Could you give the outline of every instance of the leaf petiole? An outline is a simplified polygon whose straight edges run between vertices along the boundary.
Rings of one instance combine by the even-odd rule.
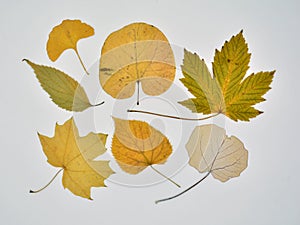
[[[80,63],[87,75],[89,75],[89,73],[84,65],[84,64],[78,52],[77,48],[75,48],[75,52],[80,62]]]
[[[209,119],[215,117],[221,113],[219,113],[213,114],[209,116],[201,118],[187,118],[183,117],[173,116],[162,114],[146,111],[138,110],[132,110],[128,109],[127,112],[132,113],[140,113],[152,115],[163,117],[174,119],[182,120],[197,121]]]
[[[63,171],[63,168],[61,168],[53,177],[45,186],[35,191],[31,190],[30,189],[29,193],[37,193],[43,190],[49,186],[61,171]]]
[[[140,91],[140,82],[138,79],[136,83],[137,85],[137,105],[139,105]]]
[[[180,196],[190,190],[196,186],[204,180],[210,175],[211,171],[207,173],[204,177],[188,188],[178,194],[174,195],[174,196],[158,200],[155,201],[156,205],[157,204],[161,202],[170,200]]]
[[[158,170],[156,169],[151,165],[149,166],[157,173],[169,181],[175,185],[179,188],[181,188],[181,186],[171,179],[162,173]]]
[[[94,107],[100,106],[101,105],[105,103],[103,100],[102,102],[92,105]]]

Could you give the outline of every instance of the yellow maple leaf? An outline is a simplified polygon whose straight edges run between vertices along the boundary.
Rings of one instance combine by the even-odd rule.
[[[89,24],[83,23],[79,20],[63,20],[62,23],[54,27],[50,33],[49,36],[46,49],[49,57],[52,61],[56,61],[63,52],[68,49],[73,49],[75,52],[78,58],[86,73],[88,73],[82,61],[77,49],[77,42],[81,39],[89,37],[94,35],[94,30]]]
[[[162,174],[151,165],[156,164],[162,164],[166,162],[167,158],[171,155],[172,151],[172,147],[169,141],[162,133],[151,126],[145,122],[133,120],[125,120],[114,118],[115,124],[115,131],[112,142],[112,152],[114,157],[121,168],[124,171],[131,174],[135,174],[139,173],[149,166],[156,172],[176,185],[180,186]]]
[[[56,175],[61,171],[63,171],[63,176],[62,181],[64,188],[68,189],[74,194],[91,200],[90,191],[91,187],[105,187],[104,180],[114,173],[112,169],[109,166],[109,161],[93,160],[106,151],[105,145],[107,137],[107,134],[100,134],[90,133],[86,136],[82,137],[79,136],[77,128],[72,117],[62,125],[56,124],[54,137],[49,137],[39,134],[38,135],[44,152],[48,159],[48,163],[55,167],[62,167]],[[39,190],[30,192],[38,192],[45,188]]]
[[[212,77],[204,61],[197,55],[185,50],[184,55],[184,59],[182,67],[182,72],[184,76],[181,81],[195,97],[178,103],[180,103],[194,112],[206,114],[217,113],[222,113],[235,121],[239,120],[246,121],[257,116],[262,112],[252,106],[265,100],[262,96],[269,90],[275,71],[252,74],[245,78],[246,73],[249,67],[250,55],[248,52],[248,47],[241,31],[240,33],[232,37],[229,42],[226,41],[221,51],[216,50],[213,65],[213,75]]]
[[[114,98],[122,99],[131,97],[135,91],[135,86],[137,83],[138,95],[137,105],[139,103],[139,87],[140,83],[145,94],[153,96],[162,94],[164,92],[170,87],[174,79],[176,70],[173,52],[167,39],[163,33],[157,28],[151,25],[144,23],[133,23],[122,28],[110,34],[106,40],[102,48],[100,62],[100,73],[99,73],[101,85],[106,92]]]

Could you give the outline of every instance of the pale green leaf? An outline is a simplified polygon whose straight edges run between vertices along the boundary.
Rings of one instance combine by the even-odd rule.
[[[184,49],[184,56],[183,65],[181,66],[184,77],[180,79],[183,84],[188,88],[189,92],[193,94],[197,99],[189,99],[196,105],[194,106],[191,105],[191,101],[184,101],[179,103],[189,108],[189,109],[196,108],[197,112],[205,114],[210,114],[211,112],[218,111],[221,106],[220,105],[222,98],[219,86],[212,77],[204,61],[200,59],[198,55],[194,53],[194,54]]]
[[[192,98],[179,102],[177,103],[179,103],[192,111],[192,112],[197,113],[202,112],[200,113],[207,114],[211,114],[211,110],[209,106],[205,97],[203,98],[197,97],[199,98]]]
[[[26,59],[24,59],[32,68],[43,89],[48,93],[53,102],[62,108],[71,111],[82,111],[92,106],[90,103],[88,98],[82,86],[75,80],[63,72],[51,67],[36,64]]]

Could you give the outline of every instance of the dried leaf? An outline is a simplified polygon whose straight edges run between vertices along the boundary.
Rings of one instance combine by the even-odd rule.
[[[182,67],[182,72],[184,76],[181,81],[195,97],[178,103],[180,103],[194,112],[206,114],[217,113],[222,113],[235,121],[239,120],[246,121],[257,116],[262,112],[252,106],[265,100],[262,96],[269,90],[275,71],[267,72],[260,72],[249,76],[245,78],[246,73],[249,67],[250,55],[248,52],[248,47],[243,36],[242,31],[237,35],[232,37],[229,42],[226,41],[221,51],[216,50],[213,65],[213,78],[203,60],[197,55],[185,50],[184,59]]]
[[[175,64],[173,52],[167,39],[163,33],[160,30],[153,26],[145,23],[133,23],[122,28],[110,34],[106,40],[102,48],[100,62],[100,81],[101,85],[106,92],[114,98],[122,99],[131,97],[135,91],[135,83],[139,89],[139,84],[141,84],[143,91],[148,95],[154,96],[159,95],[166,91],[171,85],[175,76]]]
[[[121,168],[126,172],[132,174],[136,174],[140,172],[149,166],[156,164],[164,164],[172,152],[172,147],[167,138],[159,131],[149,125],[145,122],[133,120],[125,120],[114,118],[115,124],[115,131],[112,142],[112,152],[116,160]]]
[[[61,125],[56,124],[55,132],[55,136],[51,138],[40,134],[38,134],[41,144],[50,164],[55,167],[61,167],[63,170],[63,176],[62,181],[64,188],[68,189],[74,194],[81,197],[91,199],[90,192],[91,187],[105,187],[104,180],[114,173],[112,169],[109,166],[109,161],[93,160],[97,157],[104,153],[106,150],[105,146],[107,135],[99,133],[100,134],[91,133],[83,137],[79,137],[78,130],[72,118]]]
[[[225,182],[231,178],[238,177],[243,170],[247,167],[248,156],[248,152],[245,148],[243,144],[239,139],[234,136],[230,137],[226,136],[225,130],[213,124],[208,125],[204,125],[196,127],[193,132],[186,146],[190,159],[189,164],[200,172],[209,172],[217,179],[223,182]]]
[[[81,85],[75,80],[63,72],[51,67],[36,64],[26,59],[25,60],[32,68],[43,89],[50,95],[50,97],[55,104],[64,109],[71,111],[82,111],[92,106],[90,103],[85,91]]]
[[[68,49],[73,49],[78,57],[82,65],[86,72],[87,71],[79,55],[77,48],[77,42],[81,39],[89,37],[94,35],[94,30],[89,24],[83,23],[79,20],[63,20],[62,23],[54,27],[50,33],[47,43],[47,52],[49,57],[52,61],[56,61],[63,52]]]

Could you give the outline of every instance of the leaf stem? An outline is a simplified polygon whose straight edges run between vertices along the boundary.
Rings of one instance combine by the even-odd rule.
[[[94,107],[99,106],[105,103],[103,100],[102,102],[92,105]]]
[[[77,48],[75,48],[75,52],[80,62],[80,63],[87,75],[89,75],[89,74],[85,66],[84,65],[84,64],[78,52]]]
[[[39,189],[34,191],[32,190],[29,191],[29,193],[37,193],[43,190],[49,186],[61,171],[63,171],[63,168],[61,168],[53,177],[45,186]]]
[[[139,105],[139,100],[140,96],[139,98],[140,92],[140,82],[138,79],[136,83],[137,83],[137,105]]]
[[[175,195],[171,197],[166,198],[158,200],[155,201],[156,205],[157,204],[161,202],[170,200],[180,196],[181,195],[185,193],[196,186],[209,176],[211,172],[208,172],[204,177],[191,186],[185,190],[181,192],[180,193]]]
[[[180,188],[181,186],[171,179],[162,173],[158,170],[156,169],[151,165],[149,166],[157,173],[169,181],[175,185]]]
[[[173,116],[162,114],[146,111],[138,110],[137,110],[129,110],[131,109],[127,110],[127,112],[140,113],[153,115],[158,116],[169,118],[181,120],[197,121],[209,119],[215,117],[221,113],[219,113],[213,114],[209,116],[201,118],[187,118],[183,117]]]

